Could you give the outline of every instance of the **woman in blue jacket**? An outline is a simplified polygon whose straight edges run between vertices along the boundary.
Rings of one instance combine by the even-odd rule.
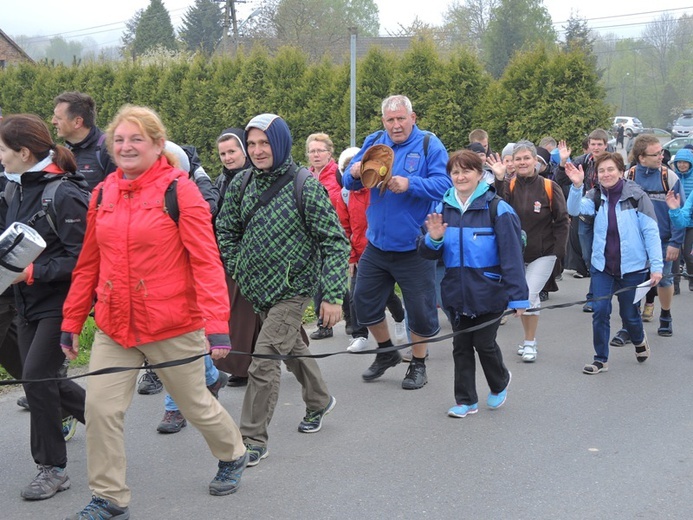
[[[567,203],[569,214],[573,216],[583,215],[594,216],[594,232],[591,262],[591,279],[593,294],[593,340],[595,353],[593,362],[583,366],[584,374],[596,374],[608,370],[610,319],[612,305],[610,296],[619,289],[632,288],[617,295],[622,322],[635,346],[635,353],[638,363],[648,360],[650,350],[639,311],[639,305],[634,303],[635,287],[647,279],[649,266],[651,286],[656,286],[662,278],[663,260],[658,226],[653,205],[648,196],[637,183],[623,178],[626,169],[621,154],[607,152],[596,157],[595,164],[599,186],[582,195],[584,171],[569,162],[566,166],[566,173],[572,183]]]
[[[509,204],[501,200],[483,179],[482,161],[476,153],[462,149],[452,155],[446,165],[454,187],[446,192],[439,212],[428,215],[426,222],[428,232],[419,245],[419,254],[428,259],[443,259],[446,271],[441,284],[442,302],[456,332],[479,326],[476,330],[456,335],[453,341],[453,356],[455,367],[454,389],[456,405],[449,409],[448,416],[460,418],[478,412],[478,398],[475,385],[475,348],[491,391],[486,404],[492,409],[499,408],[505,401],[511,375],[505,366],[496,338],[500,318],[506,308],[514,309],[519,314],[529,307],[528,290],[525,280],[519,218]]]

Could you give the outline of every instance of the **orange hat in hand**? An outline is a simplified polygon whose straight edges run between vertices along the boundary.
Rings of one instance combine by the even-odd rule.
[[[382,144],[377,144],[366,150],[361,160],[361,181],[364,187],[371,188],[380,186],[380,194],[382,195],[387,188],[388,182],[392,176],[392,168],[394,160],[394,152],[389,146]]]

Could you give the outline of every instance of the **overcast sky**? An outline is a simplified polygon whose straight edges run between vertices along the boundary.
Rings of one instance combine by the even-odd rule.
[[[51,0],[33,0],[27,4],[17,4],[11,9],[4,7],[0,19],[0,29],[11,36],[25,35],[32,36],[38,35],[49,36],[61,35],[68,39],[80,40],[88,36],[105,45],[118,45],[127,20],[139,9],[146,8],[150,0],[120,0],[116,1],[70,0],[66,2]],[[693,16],[693,0],[668,0],[661,4],[647,0],[610,1],[598,0],[582,0],[578,3],[564,0],[544,0],[544,4],[548,9],[556,29],[560,31],[571,14],[571,5],[579,5],[576,11],[577,15],[588,20],[589,26],[602,32],[613,32],[620,36],[638,36],[646,25],[666,11],[676,18],[685,13]],[[408,26],[417,17],[425,22],[437,25],[443,23],[443,14],[453,0],[376,0],[380,13],[381,34],[396,33],[399,26]],[[179,26],[183,15],[194,0],[163,0],[171,15],[174,28]],[[260,0],[248,0],[238,4],[239,19],[243,20],[260,4]],[[641,13],[634,16],[628,13]]]

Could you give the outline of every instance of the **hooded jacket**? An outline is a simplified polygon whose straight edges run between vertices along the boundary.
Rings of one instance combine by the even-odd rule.
[[[672,167],[681,182],[685,196],[688,197],[693,191],[693,151],[684,147],[675,154],[675,160],[669,162],[670,167]],[[680,171],[677,164],[680,161],[686,161],[689,165],[689,169],[685,172]]]
[[[626,274],[646,269],[649,265],[650,271],[661,273],[663,268],[662,251],[654,208],[652,202],[639,185],[632,181],[625,180],[616,210],[616,217],[620,243],[620,273]],[[597,270],[604,271],[606,265],[605,250],[608,225],[608,198],[604,191],[600,189],[601,204],[595,216],[594,188],[583,196],[582,189],[572,186],[567,203],[569,213],[574,216],[581,215],[594,216],[594,231],[591,264]]]
[[[57,235],[50,226],[46,217],[37,218],[33,226],[46,242],[46,247],[32,265],[33,271],[29,283],[19,283],[12,286],[19,315],[29,320],[60,317],[62,313],[62,306],[69,290],[71,277],[81,250],[86,227],[86,218],[88,198],[85,192],[87,186],[82,176],[65,172],[56,165],[49,156],[37,164],[34,170],[21,174],[21,183],[16,189],[8,207],[5,197],[0,198],[0,229],[4,230],[14,222],[28,223],[42,208],[42,194],[47,183],[59,176],[71,176],[74,182],[61,182],[55,194],[53,205],[55,210]]]
[[[455,187],[448,190],[438,211],[442,210],[443,222],[449,224],[441,241],[433,241],[428,233],[419,243],[418,251],[426,259],[443,259],[445,274],[441,284],[441,295],[443,306],[451,316],[460,315],[472,317],[503,311],[507,308],[529,308],[528,290],[525,278],[522,254],[520,221],[511,206],[504,201],[498,203],[495,221],[491,217],[489,203],[496,195],[494,189],[482,180],[474,193],[467,209],[463,213],[455,196]]]
[[[245,162],[242,167],[230,170],[224,166],[222,170],[222,174],[217,177],[215,184],[219,192],[219,197],[217,205],[218,210],[220,210],[225,199],[226,192],[231,181],[236,175],[250,167],[250,162],[247,156],[247,152],[245,146],[245,131],[241,128],[232,127],[223,130],[220,136],[228,135],[232,135],[243,152],[245,157]]]
[[[171,166],[165,157],[160,157],[149,169],[133,180],[125,178],[120,167],[94,190],[103,190],[101,203],[97,208],[97,197],[93,195],[87,218],[87,230],[82,251],[73,276],[73,285],[64,306],[63,332],[79,333],[96,296],[95,319],[97,327],[125,349],[178,336],[204,328],[207,335],[228,334],[229,300],[219,253],[214,238],[208,205],[187,173]],[[178,182],[177,193],[180,216],[177,224],[164,210],[164,192],[175,178]]]
[[[678,208],[674,210],[669,209],[669,215],[675,227],[680,228],[693,228],[693,152],[686,148],[677,151],[675,158],[677,161],[669,163],[674,166],[676,172],[679,177],[686,195],[685,203],[682,208]],[[681,172],[675,164],[679,161],[687,161],[691,166],[687,172]]]
[[[285,121],[275,114],[263,114],[252,119],[245,129],[257,128],[265,133],[272,151],[273,164],[269,172],[253,168],[253,174],[241,199],[240,188],[242,176],[237,175],[229,185],[226,201],[216,221],[217,238],[227,272],[236,282],[243,296],[252,303],[256,311],[266,311],[280,301],[297,296],[312,297],[320,283],[323,291],[323,300],[340,305],[347,288],[347,275],[349,244],[325,189],[312,175],[307,177],[303,190],[305,221],[301,218],[293,193],[293,182],[287,183],[266,205],[259,207],[244,229],[243,223],[261,196],[280,176],[285,175],[294,163],[290,154],[292,141],[289,129]]]

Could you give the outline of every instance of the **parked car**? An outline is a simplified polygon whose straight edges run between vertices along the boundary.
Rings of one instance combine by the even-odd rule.
[[[671,133],[671,138],[674,139],[678,137],[687,137],[693,133],[693,111],[688,110],[683,112],[683,115],[677,119],[672,128]]]
[[[624,132],[626,137],[630,138],[643,132],[643,125],[641,121],[636,117],[628,116],[615,116],[612,127],[612,133],[615,135],[617,131],[619,124],[623,123],[624,127]]]
[[[673,157],[681,148],[687,145],[693,145],[693,135],[692,135],[688,137],[682,137],[673,139],[662,145],[663,149],[668,150]]]

